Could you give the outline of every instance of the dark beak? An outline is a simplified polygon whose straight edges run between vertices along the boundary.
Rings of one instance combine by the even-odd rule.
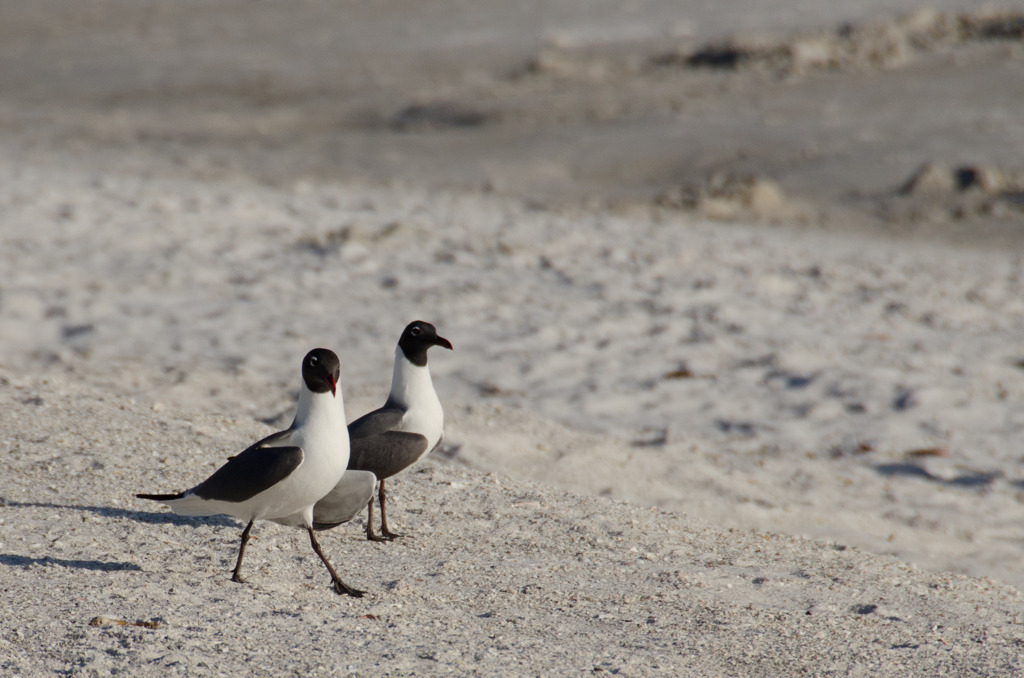
[[[434,342],[434,345],[440,346],[448,349],[453,350],[452,344],[446,339],[437,335]]]

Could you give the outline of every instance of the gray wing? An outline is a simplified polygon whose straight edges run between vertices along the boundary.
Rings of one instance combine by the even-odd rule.
[[[349,469],[369,471],[381,480],[394,475],[415,463],[427,450],[428,438],[419,434],[407,432],[389,431],[372,436],[350,439]]]
[[[384,407],[366,414],[348,425],[349,438],[364,438],[382,434],[393,429],[399,425],[405,413],[403,409]]]
[[[327,530],[349,521],[361,512],[372,498],[377,480],[372,472],[354,470],[347,470],[333,490],[323,497],[314,505],[313,526],[315,530]]]
[[[300,447],[290,446],[268,446],[269,444],[280,441],[291,432],[283,431],[271,435],[259,441],[232,458],[207,479],[195,487],[192,492],[203,499],[233,502],[243,502],[271,487],[290,475],[303,462],[304,454]]]

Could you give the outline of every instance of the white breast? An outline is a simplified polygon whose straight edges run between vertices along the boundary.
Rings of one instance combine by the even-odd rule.
[[[339,389],[337,399],[330,394],[309,394],[302,390],[297,417],[291,436],[283,444],[297,445],[304,450],[304,460],[292,475],[264,494],[271,495],[262,497],[262,505],[259,517],[271,519],[289,516],[297,511],[304,515],[308,511],[311,519],[312,506],[316,501],[331,491],[341,478],[348,463],[349,443],[342,396]]]
[[[432,450],[443,436],[444,420],[443,409],[434,389],[428,366],[416,366],[407,360],[399,347],[396,353],[395,366],[389,399],[407,410],[397,430],[423,435],[428,439],[427,451]]]

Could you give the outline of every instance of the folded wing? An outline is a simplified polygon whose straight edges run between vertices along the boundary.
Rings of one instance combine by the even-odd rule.
[[[264,438],[232,458],[212,475],[193,489],[192,493],[203,499],[242,503],[287,478],[303,462],[304,454],[301,448],[284,444],[290,431],[283,431]]]

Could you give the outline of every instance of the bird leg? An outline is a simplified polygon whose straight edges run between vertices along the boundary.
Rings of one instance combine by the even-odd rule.
[[[388,528],[386,514],[386,499],[385,482],[382,478],[380,482],[379,496],[381,519],[381,535],[388,540],[392,540],[402,536],[401,534],[391,532]]]
[[[373,509],[374,499],[372,495],[368,503],[368,514],[366,530],[366,536],[367,540],[379,542],[384,541],[388,541],[383,537],[376,534],[373,529]]]
[[[314,550],[326,566],[331,575],[333,588],[336,594],[346,594],[355,597],[362,597],[365,592],[347,586],[341,579],[330,562],[324,554],[316,538],[314,531],[312,527],[307,527],[311,544]]]
[[[238,583],[244,583],[244,580],[240,574],[245,548],[250,536],[250,533],[253,526],[254,520],[250,520],[243,532],[241,536],[241,542],[235,568],[234,568],[231,580]]]
[[[371,494],[370,501],[367,505],[367,540],[373,542],[386,542],[387,540],[374,532],[374,499]]]

